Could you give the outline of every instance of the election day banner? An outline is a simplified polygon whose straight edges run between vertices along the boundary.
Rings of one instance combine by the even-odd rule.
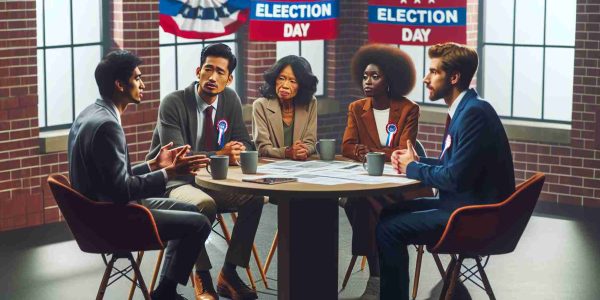
[[[389,43],[411,45],[431,45],[444,42],[454,42],[466,44],[466,19],[467,15],[466,0],[369,0],[368,16],[369,22],[368,29],[370,42]]]
[[[339,13],[338,0],[333,0],[251,0],[249,34],[250,40],[269,41],[287,41],[302,40],[335,39],[337,36],[337,20]]]
[[[180,37],[191,39],[208,39],[230,34],[234,32],[247,21],[249,12],[249,0],[243,0],[198,1],[183,0],[160,0],[159,4],[160,18],[160,25],[166,33],[168,32]]]

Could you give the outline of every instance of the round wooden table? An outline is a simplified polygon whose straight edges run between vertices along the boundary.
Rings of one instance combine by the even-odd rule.
[[[358,196],[377,196],[416,189],[420,187],[420,182],[402,183],[362,184],[358,183],[334,185],[324,185],[295,182],[271,185],[245,182],[241,178],[258,176],[267,174],[242,175],[241,167],[229,166],[227,180],[213,180],[209,174],[203,172],[195,177],[196,184],[203,188],[224,192],[267,196],[278,199],[278,225],[279,235],[278,258],[278,299],[337,299],[338,291],[338,222],[339,216],[338,201],[339,197]]]

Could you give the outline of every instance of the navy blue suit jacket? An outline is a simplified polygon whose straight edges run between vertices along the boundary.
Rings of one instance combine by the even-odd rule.
[[[92,200],[108,202],[121,203],[162,195],[165,190],[165,177],[160,170],[151,172],[147,164],[144,163],[131,167],[124,132],[118,121],[116,113],[105,100],[98,100],[81,112],[73,123],[69,134],[68,145],[69,175],[73,188]]]
[[[474,89],[469,89],[459,104],[449,126],[448,132],[451,142],[441,159],[429,158],[420,158],[420,162],[411,162],[407,167],[407,177],[421,181],[426,185],[439,189],[440,208],[445,210],[452,211],[465,205],[496,203],[505,199],[514,191],[515,187],[513,161],[509,143],[503,126],[496,112],[488,102],[482,100]],[[442,142],[445,146],[446,136]]]

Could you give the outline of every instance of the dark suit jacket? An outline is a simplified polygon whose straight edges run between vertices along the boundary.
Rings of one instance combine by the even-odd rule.
[[[196,82],[194,82],[183,90],[178,90],[166,96],[160,104],[157,124],[153,134],[150,151],[146,158],[148,160],[156,156],[163,145],[173,142],[175,147],[183,146],[187,144],[192,146],[192,153],[197,154],[205,154],[209,156],[215,153],[205,151],[200,147],[205,143],[202,141],[197,141],[198,130],[197,103],[195,93],[197,93],[195,86]],[[225,119],[228,123],[228,129],[225,131],[224,138],[225,143],[229,141],[237,141],[241,142],[246,146],[247,150],[255,150],[254,145],[250,138],[242,116],[241,102],[237,94],[231,88],[226,88],[219,95],[215,120],[215,126],[218,120]],[[180,185],[193,182],[193,176],[181,176],[167,182],[167,190]],[[217,134],[215,134],[215,145],[216,143]]]
[[[354,148],[356,144],[362,144],[367,146],[371,151],[378,152],[384,152],[386,155],[386,160],[390,162],[390,157],[392,152],[399,149],[406,149],[407,140],[410,139],[414,146],[418,128],[419,106],[415,103],[405,98],[391,100],[389,121],[397,125],[398,131],[395,136],[392,143],[393,147],[382,147],[374,117],[371,98],[365,98],[353,102],[349,105],[347,126],[343,137],[342,148],[342,154],[346,157],[358,160],[354,153]]]
[[[419,180],[426,185],[438,188],[441,208],[452,211],[457,208],[468,205],[494,203],[504,200],[514,191],[515,187],[513,161],[509,143],[501,121],[492,106],[487,102],[479,98],[477,92],[473,89],[469,89],[459,104],[449,126],[448,132],[451,139],[450,145],[443,155],[441,159],[429,158],[423,158],[418,162],[411,162],[407,168],[407,177]]]
[[[69,175],[73,188],[89,198],[95,200],[119,203],[126,203],[133,200],[138,200],[163,194],[165,189],[165,179],[163,173],[159,170],[151,172],[146,163],[131,167],[129,159],[125,135],[117,117],[116,112],[111,108],[111,104],[105,100],[98,100],[83,110],[74,121],[69,133],[68,146]]]

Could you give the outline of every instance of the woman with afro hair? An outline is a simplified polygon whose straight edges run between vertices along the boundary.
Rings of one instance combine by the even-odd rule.
[[[354,101],[349,105],[347,125],[342,141],[342,153],[345,157],[364,162],[367,152],[383,152],[388,163],[393,150],[406,149],[408,139],[414,146],[418,128],[419,106],[405,97],[415,85],[415,67],[410,57],[397,47],[380,44],[369,44],[360,48],[353,57],[351,68],[354,79],[363,91],[365,98]],[[380,275],[378,254],[376,245],[375,230],[381,210],[394,201],[400,201],[404,198],[401,194],[381,197],[351,197],[346,201],[344,208],[353,230],[352,245],[352,254],[358,256],[367,256],[370,274],[366,289],[360,299],[379,299],[379,279]]]

